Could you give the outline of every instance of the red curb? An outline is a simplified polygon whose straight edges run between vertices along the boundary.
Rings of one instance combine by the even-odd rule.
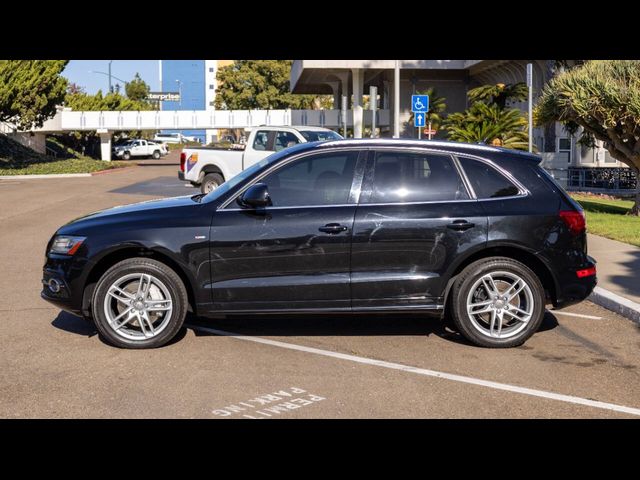
[[[94,176],[112,173],[114,173],[122,171],[130,170],[138,167],[138,165],[134,165],[134,166],[115,168],[103,170],[101,171],[91,172],[91,175]]]

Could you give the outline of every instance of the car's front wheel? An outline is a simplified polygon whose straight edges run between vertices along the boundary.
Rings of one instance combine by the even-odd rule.
[[[123,156],[122,156],[124,160],[128,160],[132,157],[131,156],[130,152],[127,151],[123,153]]]
[[[469,265],[460,273],[453,286],[452,292],[453,320],[457,328],[463,336],[476,345],[494,348],[506,348],[520,345],[536,332],[542,321],[545,309],[545,298],[543,286],[535,273],[525,265],[513,259],[504,257],[492,257],[479,260]]]
[[[152,155],[153,159],[159,159],[161,155],[160,156],[160,151],[156,150],[155,150]]]
[[[132,258],[117,263],[104,273],[97,284],[92,301],[92,311],[96,326],[103,338],[111,344],[119,347],[139,349],[160,347],[170,341],[182,327],[187,310],[188,300],[186,289],[180,278],[173,270],[162,263],[152,259],[142,258]]]

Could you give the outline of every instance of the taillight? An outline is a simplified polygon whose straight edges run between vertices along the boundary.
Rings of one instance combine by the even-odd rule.
[[[563,210],[559,212],[559,215],[572,233],[576,235],[582,233],[586,230],[586,222],[584,212],[580,211],[570,210]]]
[[[576,274],[578,278],[582,278],[590,276],[596,275],[596,267],[594,266],[589,268],[576,271]]]
[[[186,154],[185,152],[181,152],[180,157],[180,171],[184,173],[185,172]]]

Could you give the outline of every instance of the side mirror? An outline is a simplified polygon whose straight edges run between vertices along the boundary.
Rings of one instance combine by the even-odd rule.
[[[240,206],[244,208],[263,208],[272,205],[268,190],[268,186],[263,183],[257,183],[246,190],[237,200]]]

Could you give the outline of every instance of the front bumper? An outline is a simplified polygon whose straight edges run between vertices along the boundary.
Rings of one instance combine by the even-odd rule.
[[[43,269],[41,298],[54,305],[59,308],[77,315],[82,315],[82,302],[84,290],[84,277],[88,266],[88,262],[85,258],[70,257],[62,255],[49,254]],[[57,286],[57,291],[51,288]]]

